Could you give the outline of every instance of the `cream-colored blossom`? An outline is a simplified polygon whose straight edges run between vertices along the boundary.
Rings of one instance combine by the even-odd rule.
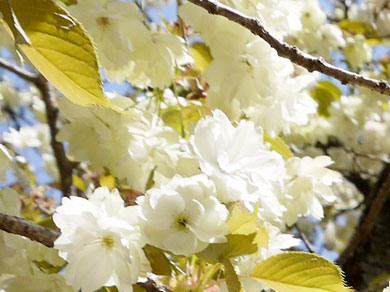
[[[141,217],[143,222],[142,226],[149,243],[160,248],[170,251],[178,255],[182,255],[189,256],[206,248],[209,243],[226,242],[225,236],[228,232],[228,227],[226,223],[229,213],[226,207],[218,201],[216,191],[213,183],[207,179],[206,175],[198,175],[192,177],[186,178],[179,176],[174,176],[172,180],[165,185],[147,191],[145,197],[140,197],[136,200],[140,206]]]
[[[281,178],[284,174],[284,162],[281,156],[274,151],[270,151],[263,141],[263,136],[261,130],[256,128],[253,123],[243,120],[235,128],[231,123],[225,114],[218,110],[214,110],[213,117],[209,116],[199,121],[193,136],[190,139],[193,153],[198,158],[201,170],[211,178],[216,184],[219,199],[223,202],[243,201],[247,207],[260,202],[260,213],[264,216],[269,217],[282,216],[283,207],[279,203],[275,194],[275,191],[280,183]]]
[[[311,215],[317,219],[323,218],[323,208],[321,202],[332,202],[337,198],[331,188],[332,184],[340,181],[341,175],[337,172],[326,168],[334,162],[327,156],[319,156],[314,158],[308,157],[299,158],[295,157],[289,159],[286,164],[287,173],[285,179],[285,194],[281,200],[288,210],[284,215],[284,221],[289,225],[294,224],[299,216],[304,216]]]
[[[139,229],[137,206],[124,207],[124,203],[119,193],[116,189],[110,192],[107,188],[97,188],[93,193],[88,195],[89,200],[77,197],[63,198],[62,205],[57,208],[53,218],[54,222],[61,231],[61,235],[55,242],[55,246],[60,252],[61,257],[68,261],[65,273],[65,279],[76,291],[81,290],[87,292],[91,292],[103,286],[117,286],[120,291],[132,291],[132,286],[139,277],[142,263],[145,259],[142,249],[144,242]]]

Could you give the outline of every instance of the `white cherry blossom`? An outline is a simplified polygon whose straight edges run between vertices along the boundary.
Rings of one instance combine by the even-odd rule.
[[[69,262],[65,272],[65,279],[77,291],[81,289],[86,292],[91,292],[103,286],[117,286],[120,291],[132,291],[132,286],[137,280],[140,273],[142,263],[145,259],[142,249],[144,242],[139,229],[137,206],[124,207],[124,203],[117,190],[110,191],[102,186],[89,195],[89,200],[77,197],[63,198],[62,205],[57,208],[53,218],[54,222],[61,230],[61,235],[55,242],[55,247],[60,251],[60,255]]]
[[[145,197],[139,197],[137,201],[141,208],[142,226],[149,243],[155,246],[172,252],[179,255],[189,256],[206,248],[209,243],[223,242],[226,241],[225,236],[228,232],[228,227],[225,222],[228,217],[228,211],[225,206],[218,201],[215,188],[212,182],[208,180],[205,175],[199,175],[188,178],[185,178],[177,175],[169,182],[165,185],[147,191]]]

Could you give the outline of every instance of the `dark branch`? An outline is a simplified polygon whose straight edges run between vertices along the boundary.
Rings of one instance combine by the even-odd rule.
[[[69,196],[72,184],[72,174],[73,166],[71,162],[67,159],[64,148],[62,143],[58,142],[55,138],[58,132],[58,108],[55,99],[52,95],[50,85],[46,79],[40,73],[33,73],[14,65],[2,58],[0,58],[0,66],[15,74],[26,81],[33,83],[39,90],[46,107],[46,114],[51,136],[51,144],[60,174],[61,188],[64,196]]]
[[[188,0],[191,2],[207,10],[209,13],[223,16],[239,24],[248,29],[254,34],[260,37],[276,50],[279,56],[284,57],[292,61],[292,62],[305,68],[310,72],[317,71],[332,77],[338,80],[343,84],[354,84],[369,88],[383,94],[390,95],[390,85],[384,80],[378,80],[366,77],[335,66],[326,62],[322,57],[317,58],[300,50],[296,47],[279,40],[265,29],[262,23],[259,19],[248,16],[216,1],[210,0]]]
[[[59,237],[60,233],[33,223],[25,219],[0,213],[0,229],[10,233],[21,235],[27,237],[32,240],[39,242],[49,247],[53,247],[55,239]]]
[[[62,143],[58,142],[55,138],[58,132],[58,109],[55,98],[52,96],[51,91],[50,85],[46,79],[41,75],[39,75],[39,82],[36,83],[37,88],[40,90],[42,98],[45,104],[46,110],[46,115],[50,131],[51,137],[51,144],[56,160],[60,175],[61,185],[61,189],[64,196],[69,196],[71,192],[72,180],[72,176],[73,164],[67,159],[66,155],[65,150]]]
[[[338,264],[342,265],[346,263],[353,255],[357,248],[364,245],[370,237],[371,231],[376,221],[376,219],[390,193],[390,172],[389,172],[375,197],[369,205],[367,211],[363,217],[355,234],[351,241],[338,260]]]
[[[38,75],[36,74],[14,65],[8,61],[2,58],[0,58],[0,67],[2,67],[15,74],[21,78],[29,82],[35,83],[37,80]]]

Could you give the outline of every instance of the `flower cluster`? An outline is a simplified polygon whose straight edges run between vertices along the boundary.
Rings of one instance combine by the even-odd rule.
[[[110,191],[106,188],[97,188],[87,199],[75,197],[62,199],[62,204],[56,211],[53,218],[54,222],[61,230],[61,235],[55,242],[55,247],[60,250],[60,256],[70,262],[66,268],[65,279],[77,291],[81,289],[87,292],[93,291],[102,286],[111,286],[116,285],[120,291],[132,291],[132,286],[138,279],[145,257],[142,250],[143,242],[138,223],[137,207],[124,207],[124,203],[117,190]]]
[[[207,97],[211,107],[221,109],[233,119],[239,118],[242,113],[247,114],[257,124],[262,126],[270,135],[275,136],[282,132],[289,133],[291,124],[305,124],[309,121],[307,116],[316,112],[316,104],[304,89],[314,81],[313,76],[306,74],[293,78],[294,68],[291,62],[278,56],[275,50],[270,47],[266,42],[239,25],[219,16],[215,17],[210,15],[204,10],[190,3],[185,3],[179,10],[180,16],[197,30],[210,48],[213,60],[204,73],[205,79],[210,86]],[[270,19],[267,23],[272,27],[281,27],[277,19],[286,17],[290,13],[282,8],[277,9],[278,14],[268,14],[267,10],[269,6],[261,2],[272,2],[270,1],[252,1],[259,2],[257,6],[253,5],[242,5],[248,8],[242,12],[249,13],[256,9],[261,16]],[[291,21],[299,31],[301,23],[296,17],[292,20],[287,17],[287,23]],[[241,1],[230,1],[241,7]],[[264,8],[259,10],[255,7]]]

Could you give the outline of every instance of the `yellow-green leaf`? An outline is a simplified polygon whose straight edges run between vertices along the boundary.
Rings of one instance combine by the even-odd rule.
[[[203,43],[197,42],[199,43],[194,43],[191,47],[191,54],[194,59],[194,67],[202,72],[208,67],[212,60],[212,57],[209,48]]]
[[[54,266],[46,261],[32,261],[40,270],[48,274],[51,274],[60,272],[63,268],[63,266]],[[62,265],[65,265],[65,261],[64,264]]]
[[[253,242],[256,232],[248,235],[232,234],[227,235],[227,242],[223,243],[219,243],[211,244],[204,250],[197,254],[199,258],[200,258],[211,263],[215,263],[219,262],[224,258],[232,258],[243,255],[251,254],[257,252],[258,248]]]
[[[317,101],[319,106],[318,109],[318,113],[323,116],[328,117],[329,113],[328,109],[331,103],[332,102],[340,99],[342,92],[339,87],[337,87],[334,83],[327,81],[319,81],[314,88],[310,90],[310,95]]]
[[[224,266],[225,270],[225,276],[227,287],[229,292],[238,292],[243,291],[242,288],[242,286],[234,269],[234,268],[229,259],[224,258],[224,259],[221,260],[221,262]]]
[[[68,6],[77,4],[77,0],[59,0],[62,2],[66,5]]]
[[[379,284],[381,284],[389,282],[390,278],[390,274],[381,274],[370,281],[368,287],[366,288],[373,288]]]
[[[265,260],[256,266],[251,275],[254,278],[271,288],[277,292],[351,292],[353,290],[344,286],[341,269],[328,260],[320,256],[311,253],[297,252],[287,252],[272,257]]]
[[[346,19],[339,22],[338,25],[340,28],[354,34],[356,34],[371,35],[371,36],[376,34],[376,30],[373,28],[371,24],[359,21]]]
[[[376,46],[383,43],[383,38],[379,37],[371,37],[366,39],[366,43],[370,46]]]
[[[133,292],[147,292],[147,290],[138,284],[134,284],[133,287]]]
[[[43,218],[41,221],[37,222],[38,225],[53,229],[56,229],[57,228],[53,220],[52,216],[48,216],[50,217]]]
[[[257,217],[256,212],[255,212],[251,214],[244,211],[238,206],[235,206],[227,223],[230,229],[232,235],[233,234],[238,234],[247,235],[256,232],[257,228]]]
[[[30,45],[32,43],[31,42],[21,27],[18,20],[14,14],[12,9],[11,7],[10,0],[0,0],[0,11],[2,15],[3,19],[8,25],[16,44],[26,44]]]
[[[106,187],[111,190],[111,189],[115,188],[116,184],[115,178],[114,176],[109,174],[110,175],[102,175],[99,179],[99,181],[100,185]]]
[[[25,33],[31,42],[31,45],[23,44],[19,44],[18,46],[38,70],[59,90],[68,98],[75,103],[85,106],[90,105],[97,105],[113,107],[104,94],[102,90],[101,81],[98,64],[94,47],[88,35],[77,20],[72,17],[62,8],[50,0],[9,0],[13,14],[20,24],[21,28]],[[5,20],[11,29],[13,24],[9,20]]]
[[[165,123],[165,124],[169,126],[175,130],[182,136],[184,136],[183,113],[178,109],[174,108],[170,108],[166,110],[162,113],[162,118]]]
[[[265,226],[263,226],[257,230],[256,235],[253,241],[258,247],[267,248],[268,248],[269,242],[269,235],[267,230]]]
[[[202,114],[206,114],[207,110],[204,106],[200,106],[192,104],[187,105],[189,106],[172,106],[165,109],[161,111],[161,117],[165,123],[165,124],[169,126],[175,130],[183,137],[187,136],[192,132],[192,128],[196,123],[202,116]]]
[[[152,272],[157,275],[163,275],[170,276],[171,274],[171,266],[169,261],[162,250],[157,248],[150,245],[146,245],[143,249],[152,269]]]
[[[282,156],[284,160],[288,160],[290,158],[294,156],[289,148],[285,143],[280,137],[272,138],[269,136],[267,132],[264,132],[264,141],[270,143],[271,147],[271,150],[275,150],[277,152]]]
[[[84,182],[79,176],[75,175],[73,175],[72,178],[72,184],[78,189],[82,191],[85,191],[86,190],[86,186]]]

